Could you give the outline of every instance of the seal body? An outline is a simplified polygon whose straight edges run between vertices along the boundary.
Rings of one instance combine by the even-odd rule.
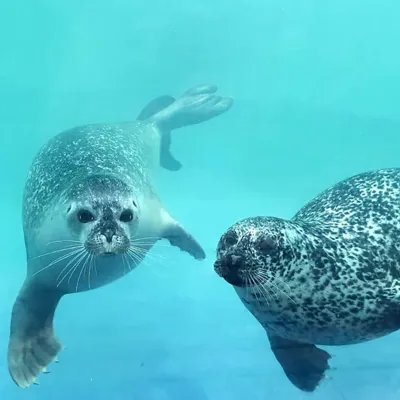
[[[163,159],[168,169],[174,169],[169,149],[171,131],[176,128],[201,122],[217,116],[230,108],[233,100],[215,95],[216,87],[205,85],[191,89],[162,108],[158,100],[153,114],[147,106],[146,117],[134,122],[86,125],[62,132],[45,144],[34,160],[27,178],[23,201],[23,225],[27,258],[27,276],[13,307],[8,350],[8,364],[10,375],[17,385],[23,388],[28,387],[55,357],[62,347],[53,330],[53,317],[58,303],[63,295],[93,289],[109,283],[121,277],[139,265],[153,245],[159,240],[165,239],[200,261],[206,256],[201,246],[164,208],[152,184],[155,172]]]
[[[306,205],[289,221],[271,217],[249,218],[232,225],[219,240],[215,271],[234,287],[242,302],[266,330],[273,351],[289,379],[302,390],[313,391],[324,377],[330,355],[314,345],[345,345],[358,343],[383,336],[400,328],[400,169],[386,169],[361,174],[340,182],[322,193]]]

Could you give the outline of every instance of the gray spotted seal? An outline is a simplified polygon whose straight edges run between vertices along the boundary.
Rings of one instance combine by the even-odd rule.
[[[8,351],[8,366],[11,377],[18,386],[25,388],[34,383],[38,375],[55,359],[62,346],[53,331],[53,319],[56,308],[63,295],[93,289],[120,278],[139,264],[157,240],[164,239],[200,260],[206,257],[202,247],[164,208],[152,185],[152,177],[160,161],[169,150],[168,140],[162,148],[163,134],[170,135],[171,130],[184,126],[202,122],[221,114],[231,107],[233,99],[215,95],[217,87],[204,85],[190,90],[164,108],[160,102],[152,106],[154,113],[146,110],[147,116],[141,120],[123,123],[86,125],[62,132],[50,140],[39,152],[33,162],[28,175],[23,196],[23,226],[27,259],[27,276],[13,306]]]
[[[293,384],[303,391],[314,391],[329,368],[330,354],[315,345],[346,345],[359,343],[386,335],[400,328],[400,169],[385,169],[356,175],[329,188],[307,204],[290,220],[268,217],[247,218],[233,225],[222,235],[217,248],[217,259],[214,266],[216,273],[233,286],[243,303],[265,329],[274,355]]]

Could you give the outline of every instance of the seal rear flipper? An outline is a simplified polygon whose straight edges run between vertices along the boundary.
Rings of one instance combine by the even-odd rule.
[[[282,338],[272,333],[267,332],[272,351],[280,364],[289,380],[299,389],[308,392],[313,392],[324,378],[326,371],[330,368],[328,361],[331,357],[330,354],[312,344],[298,342]]]
[[[230,97],[223,97],[215,94],[217,90],[216,85],[200,85],[186,91],[169,106],[154,114],[153,119],[162,131],[169,131],[185,126],[197,124],[213,118],[229,110],[233,104],[233,99]]]
[[[56,307],[63,294],[56,290],[40,286],[33,283],[25,282],[14,304],[12,312],[9,344],[8,347],[8,366],[9,372],[12,378],[17,385],[22,388],[26,388],[36,381],[39,374],[46,371],[46,367],[52,362],[56,360],[58,352],[62,349],[62,345],[54,335],[53,326],[53,318]]]
[[[175,159],[171,153],[170,149],[171,143],[171,132],[163,132],[161,137],[160,154],[160,164],[162,167],[171,171],[177,171],[181,169],[182,165],[179,161]]]
[[[162,211],[163,227],[161,234],[161,237],[168,240],[172,245],[177,247],[193,256],[196,260],[201,260],[205,259],[206,255],[204,250],[201,246],[191,234],[181,225],[174,219],[164,210]]]
[[[171,153],[170,149],[171,143],[171,131],[167,129],[163,129],[161,132],[160,161],[160,165],[164,168],[172,171],[176,171],[180,169],[182,165],[179,161],[175,159]],[[172,96],[164,95],[150,101],[137,117],[137,121],[142,121],[147,119],[151,117],[172,104],[176,101]]]

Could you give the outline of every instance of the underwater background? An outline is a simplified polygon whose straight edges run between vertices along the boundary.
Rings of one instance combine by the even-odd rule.
[[[337,0],[333,2],[317,0],[152,0],[16,1],[0,3],[0,169],[1,173],[0,388],[0,400],[109,399],[167,400],[315,399],[319,400],[398,399],[400,395],[400,332],[360,345],[330,348],[334,369],[314,394],[303,394],[289,382],[271,352],[264,330],[243,306],[232,288],[214,273],[215,248],[220,236],[233,222],[249,216],[268,215],[289,218],[305,203],[330,185],[357,173],[377,168],[400,167],[400,104],[399,5],[392,0]],[[85,123],[133,120],[150,99],[163,94],[177,95],[198,83],[217,83],[221,94],[234,96],[236,102],[230,111],[214,120],[174,132],[172,152],[184,165],[180,172],[161,171],[157,188],[165,205],[206,248],[208,258],[200,263],[175,248],[157,245],[146,262],[126,277],[100,289],[63,298],[55,317],[56,334],[68,348],[59,354],[59,363],[50,366],[51,374],[40,376],[40,385],[23,390],[16,387],[7,373],[6,357],[11,308],[23,280],[26,267],[21,218],[21,196],[29,165],[41,145],[58,132]]]

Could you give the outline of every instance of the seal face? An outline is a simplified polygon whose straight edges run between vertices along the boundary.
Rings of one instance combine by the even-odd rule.
[[[314,391],[329,367],[329,354],[315,345],[341,345],[354,344],[383,336],[400,328],[400,282],[400,169],[386,169],[361,174],[340,182],[322,193],[306,205],[289,221],[271,217],[248,218],[233,225],[224,233],[218,244],[215,271],[234,287],[242,302],[266,330],[273,351],[289,379],[299,388],[306,391]]]
[[[179,170],[180,164],[170,153],[171,131],[177,128],[205,121],[223,113],[231,107],[233,99],[217,96],[215,86],[203,85],[189,90],[178,98],[160,98],[146,107],[138,121],[112,124],[93,124],[79,127],[62,132],[45,144],[34,160],[26,181],[23,203],[23,225],[28,264],[26,279],[13,307],[8,352],[8,366],[11,377],[18,386],[27,388],[56,356],[62,347],[53,330],[53,318],[58,303],[63,295],[93,289],[118,279],[139,265],[149,251],[158,240],[164,239],[201,261],[206,255],[199,243],[164,208],[152,185],[154,172],[160,164],[170,170]]]

